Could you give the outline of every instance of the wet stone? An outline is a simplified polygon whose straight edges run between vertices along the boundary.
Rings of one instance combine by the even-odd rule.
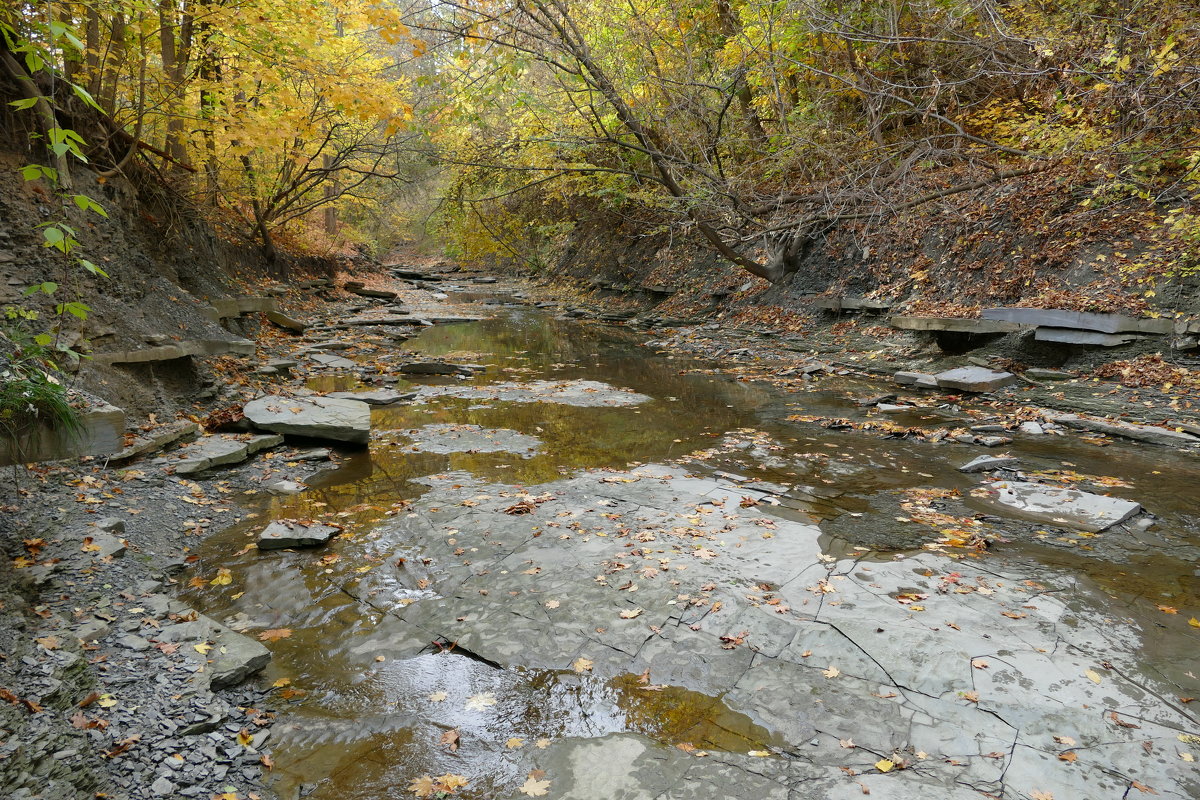
[[[318,523],[307,524],[286,520],[277,520],[269,525],[260,533],[256,542],[258,549],[263,550],[293,548],[315,547],[327,544],[341,529],[337,526]]]
[[[371,405],[390,405],[415,398],[417,396],[415,392],[402,392],[385,389],[378,389],[369,391],[347,392],[333,392],[325,395],[330,398],[355,400],[367,403]]]
[[[1003,481],[986,485],[978,495],[984,503],[1024,518],[1047,524],[1098,533],[1128,519],[1142,510],[1139,503],[1072,489],[1027,482]]]
[[[413,442],[402,449],[406,452],[447,453],[458,452],[482,453],[491,452],[509,452],[528,457],[537,453],[542,444],[538,438],[507,429],[489,429],[470,424],[450,425],[435,425],[423,427],[405,434]]]
[[[973,473],[989,471],[1005,468],[1015,468],[1019,463],[1019,459],[1014,457],[1002,456],[995,457],[987,456],[980,456],[959,467],[958,470],[965,473]]]
[[[281,434],[365,444],[370,434],[370,406],[359,401],[324,397],[308,397],[304,398],[269,395],[246,404],[243,411],[246,417],[256,427]]]

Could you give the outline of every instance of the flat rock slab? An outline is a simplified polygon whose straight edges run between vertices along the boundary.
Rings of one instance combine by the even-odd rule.
[[[1047,327],[1038,327],[1035,332],[1034,340],[1067,344],[1113,347],[1124,345],[1136,339],[1138,335],[1129,333],[1117,334],[1102,333],[1093,331]]]
[[[283,442],[283,436],[276,434],[240,437],[230,435],[218,435],[208,436],[180,449],[176,453],[182,458],[173,464],[175,474],[180,475],[194,474],[220,466],[236,464],[246,460],[259,451],[279,445]]]
[[[389,405],[413,399],[417,396],[417,392],[402,392],[386,389],[371,390],[356,392],[333,392],[324,396],[331,398],[355,400],[367,403],[371,405]]]
[[[268,395],[246,404],[242,412],[255,427],[280,434],[360,444],[364,444],[369,440],[371,422],[369,404],[356,400],[325,397],[294,398],[275,395]]]
[[[940,388],[951,389],[979,393],[993,391],[1020,381],[1017,376],[1009,372],[996,371],[981,367],[963,367],[936,374],[935,378]]]
[[[195,422],[188,420],[182,420],[168,423],[137,437],[128,445],[120,451],[110,456],[109,461],[123,461],[147,453],[156,451],[185,438],[193,437],[199,432],[199,427]]]
[[[1141,505],[1135,502],[1073,489],[1056,487],[1030,482],[1002,481],[987,485],[973,495],[987,504],[1022,518],[1046,524],[1092,532],[1099,532],[1128,519],[1141,511]]]
[[[553,403],[583,407],[621,406],[633,406],[649,401],[650,397],[627,389],[617,388],[601,381],[549,381],[507,382],[478,386],[425,386],[418,389],[418,402],[433,397],[455,397],[467,399],[528,403]]]
[[[403,374],[426,375],[461,375],[470,376],[475,372],[467,366],[445,362],[433,361],[431,362],[410,362],[399,365],[398,371]]]
[[[1139,319],[1117,314],[1103,314],[1057,309],[1042,309],[1007,307],[984,309],[981,314],[984,319],[1006,321],[1029,325],[1085,330],[1107,333],[1131,332],[1140,333],[1171,333],[1174,329],[1174,321],[1165,319]]]
[[[302,321],[276,310],[264,311],[264,315],[269,322],[281,328],[298,333],[304,333],[307,329],[307,324]]]
[[[350,369],[357,366],[354,362],[346,358],[328,353],[317,352],[307,354],[309,359],[323,366],[338,369]]]
[[[444,453],[463,452],[475,453],[494,452],[508,452],[528,457],[534,455],[541,447],[541,439],[508,429],[490,429],[468,424],[431,424],[405,434],[413,443],[403,448],[404,452]]]
[[[394,299],[398,296],[397,292],[390,290],[383,290],[366,288],[361,282],[353,281],[349,281],[344,284],[343,288],[348,292],[361,296],[366,297],[388,299]]]
[[[237,684],[266,667],[272,657],[270,651],[259,642],[176,603],[172,603],[172,611],[181,616],[195,616],[192,620],[163,627],[154,637],[158,642],[175,643],[207,643],[212,645],[199,651],[193,646],[179,649],[188,656],[202,665],[210,687],[214,689],[226,688]]]
[[[1030,368],[1025,371],[1024,375],[1030,379],[1044,381],[1059,381],[1070,380],[1076,377],[1074,374],[1058,370],[1039,368]]]
[[[1185,431],[1176,431],[1156,426],[1095,419],[1073,415],[1060,415],[1052,418],[1054,422],[1071,428],[1102,433],[1154,444],[1177,447],[1186,447],[1200,444],[1200,438]]]
[[[268,525],[259,535],[256,542],[258,549],[263,550],[316,547],[327,544],[333,537],[343,529],[339,526],[317,523],[307,524],[292,520],[277,520]]]
[[[1016,332],[1022,329],[1022,325],[1011,322],[1003,322],[984,319],[956,318],[912,316],[892,316],[888,321],[893,327],[903,330],[928,331],[939,331],[984,334],[996,334]]]

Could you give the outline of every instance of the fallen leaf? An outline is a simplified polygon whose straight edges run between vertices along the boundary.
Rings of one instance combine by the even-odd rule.
[[[270,755],[264,753],[260,757],[260,763],[269,770],[273,770],[274,762]]]
[[[1058,759],[1071,764],[1077,760],[1077,752],[1070,750],[1058,754]]]
[[[895,762],[885,758],[876,762],[874,766],[882,773],[886,773],[895,768]]]
[[[537,780],[532,777],[528,777],[527,780],[517,790],[528,796],[534,797],[538,797],[546,795],[552,783],[547,780]]]
[[[470,710],[477,710],[481,711],[487,707],[496,705],[497,701],[492,692],[486,692],[470,696],[466,703],[466,708]]]
[[[1054,800],[1053,792],[1033,791],[1032,790],[1031,795],[1032,800]]]
[[[238,732],[236,739],[239,744],[244,747],[249,747],[252,742],[252,736],[247,729],[243,728]]]
[[[118,705],[118,700],[109,694],[102,694],[98,701],[98,705],[103,708],[111,708]]]
[[[1159,793],[1151,787],[1134,780],[1131,783],[1131,787],[1139,790],[1140,792],[1158,795]]]
[[[1101,676],[1093,670],[1089,669],[1084,672],[1084,675],[1096,684],[1100,684],[1102,680]]]
[[[571,665],[575,672],[580,673],[591,671],[593,667],[593,661],[579,656]]]
[[[822,673],[825,677],[830,679],[838,677],[841,674],[839,669],[835,666],[831,666],[827,669],[822,671]]]
[[[461,739],[457,727],[443,733],[439,740],[439,744],[448,746],[450,752],[456,752],[459,746]]]
[[[548,600],[545,604],[546,609],[556,609],[560,607],[560,600]]]
[[[511,749],[518,749],[524,746],[525,740],[517,737],[508,738],[505,743],[506,748]]]
[[[450,792],[455,792],[459,789],[467,786],[469,782],[465,776],[454,774],[444,774],[435,779],[437,788],[441,791]]]
[[[48,636],[44,637],[36,638],[35,641],[47,650],[55,650],[61,648],[61,642],[55,636]]]
[[[1067,736],[1053,736],[1055,742],[1065,746],[1072,746],[1076,744],[1076,740],[1074,738]]]
[[[413,780],[407,788],[411,792],[418,798],[432,798],[436,790],[433,779],[430,775],[425,775]]]
[[[270,629],[262,631],[258,636],[259,641],[275,641],[292,636],[292,630],[289,628],[281,628],[279,629]]]
[[[842,748],[851,749],[855,748],[856,746],[852,740],[853,739],[840,739],[839,743]]]
[[[446,700],[448,696],[446,692],[442,691],[438,691],[429,695],[428,699],[433,702],[442,702]]]
[[[216,576],[210,581],[210,585],[217,586],[224,585],[228,585],[232,583],[232,578],[231,571],[227,568],[219,568]]]
[[[624,610],[619,613],[620,618],[625,619],[632,619],[637,617],[643,613],[643,609],[639,608]]]
[[[746,754],[752,757],[764,758],[770,756],[772,752],[765,750],[751,750]]]
[[[1164,605],[1157,605],[1158,610],[1168,614],[1177,614],[1178,612],[1177,608],[1175,607]]]
[[[535,746],[539,749],[544,749],[548,747],[551,743],[550,739],[546,738],[540,738],[535,742]]]

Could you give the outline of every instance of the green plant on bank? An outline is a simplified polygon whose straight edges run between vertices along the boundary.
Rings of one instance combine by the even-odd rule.
[[[79,428],[78,416],[70,403],[57,359],[82,357],[62,340],[61,333],[67,319],[86,320],[90,309],[79,297],[54,303],[55,322],[42,326],[40,313],[30,305],[38,296],[53,298],[61,288],[56,281],[45,280],[24,289],[25,304],[5,307],[0,314],[0,337],[6,352],[0,355],[0,435],[16,439],[41,422],[72,433]],[[53,21],[37,27],[35,33],[44,43],[37,43],[32,36],[21,36],[12,21],[0,18],[0,32],[7,47],[7,72],[20,84],[25,97],[10,103],[16,110],[33,112],[39,123],[29,137],[43,142],[52,164],[31,163],[19,168],[25,182],[44,181],[59,200],[59,215],[39,225],[43,247],[57,251],[74,266],[100,278],[108,275],[98,266],[81,255],[77,230],[70,222],[68,208],[107,217],[105,209],[91,197],[71,191],[69,167],[72,160],[87,164],[83,138],[75,131],[58,125],[52,98],[42,95],[33,76],[52,72],[44,48],[74,48],[82,53],[83,45],[64,23]],[[98,111],[99,107],[84,88],[51,73],[50,78],[70,88],[70,92]]]

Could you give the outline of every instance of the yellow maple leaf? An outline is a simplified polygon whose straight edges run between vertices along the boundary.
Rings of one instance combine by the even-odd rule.
[[[890,771],[895,768],[895,763],[889,759],[884,758],[876,762],[874,766],[881,772],[885,773]]]

